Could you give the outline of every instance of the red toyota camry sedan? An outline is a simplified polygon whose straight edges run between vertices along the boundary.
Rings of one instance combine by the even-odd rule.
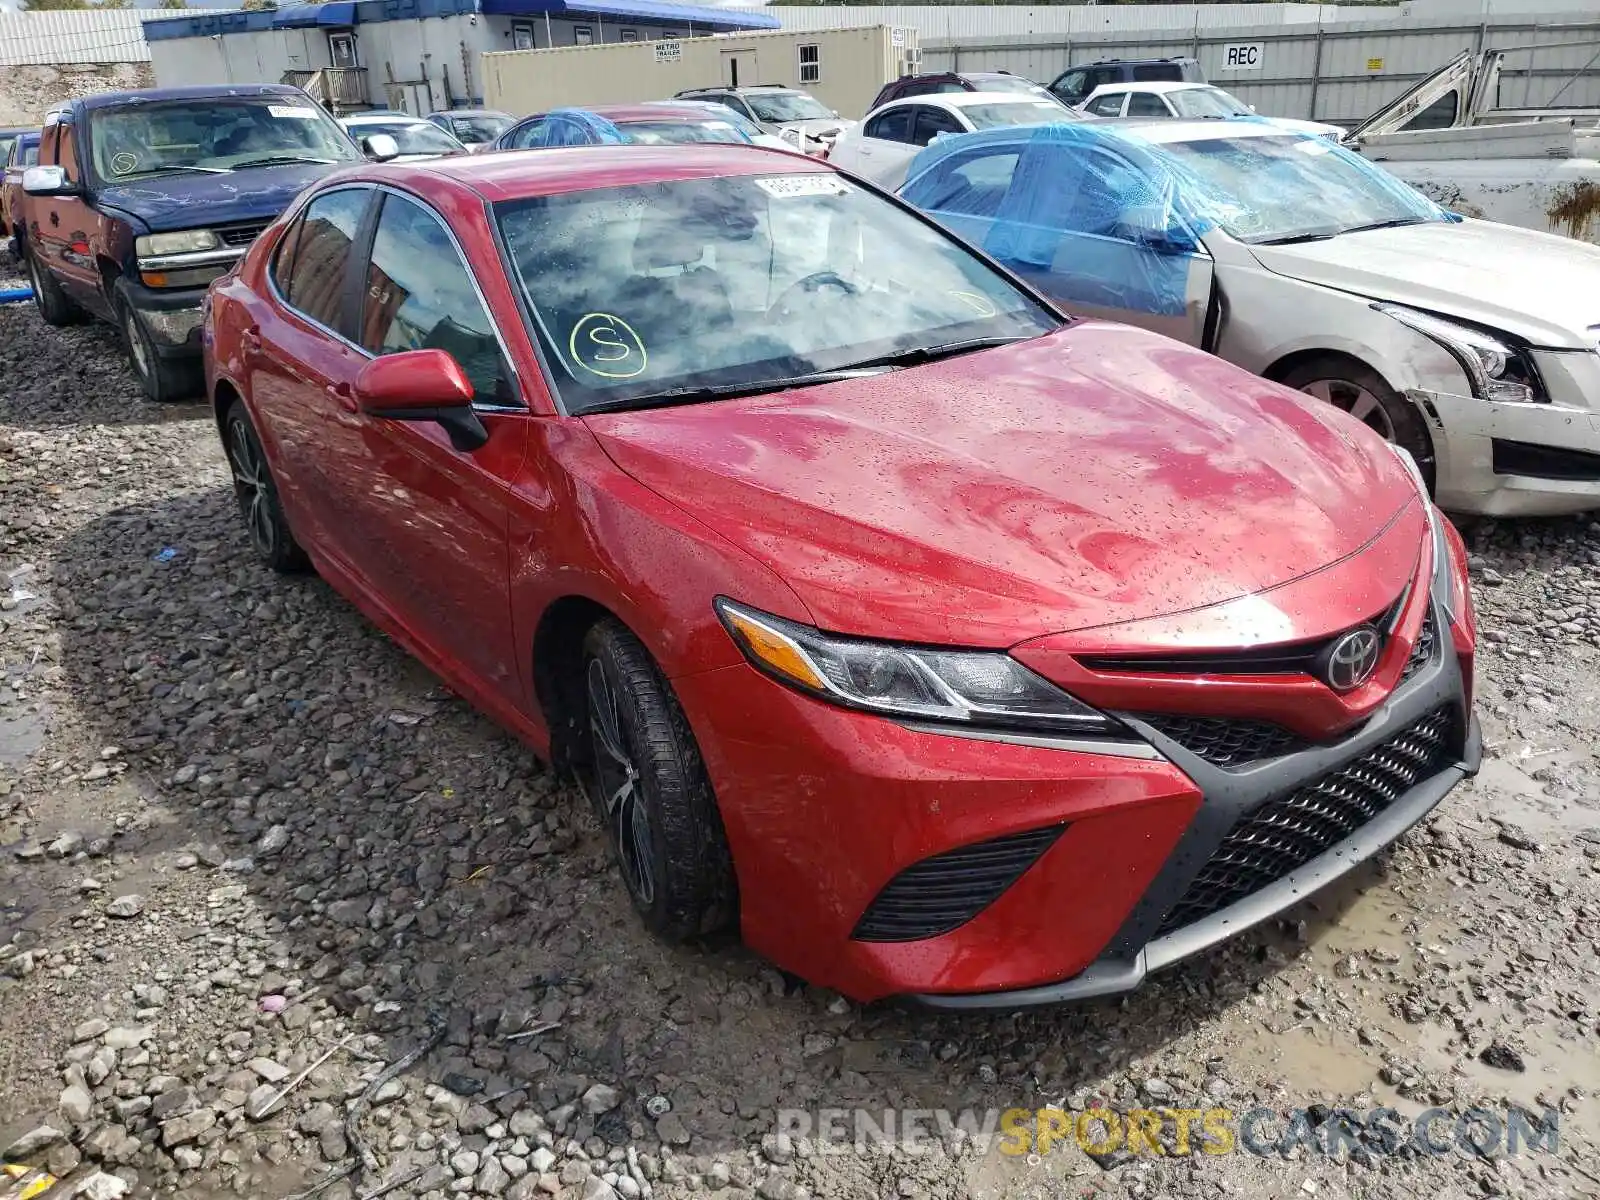
[[[1115,992],[1284,908],[1396,838],[1476,768],[1481,749],[1470,709],[1475,628],[1461,540],[1433,508],[1410,460],[1335,408],[1146,331],[1069,318],[907,206],[813,161],[749,146],[584,148],[351,168],[310,188],[211,292],[206,323],[209,388],[249,538],[275,569],[311,566],[461,693],[585,784],[643,921],[670,939],[737,924],[748,944],[788,970],[862,1000],[900,993],[949,1007],[1022,1006]]]

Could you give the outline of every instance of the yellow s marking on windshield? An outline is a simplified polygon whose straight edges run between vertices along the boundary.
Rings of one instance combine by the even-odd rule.
[[[983,317],[992,317],[998,315],[998,310],[991,300],[976,293],[961,291],[951,291],[950,295],[960,300],[971,308],[979,315]]]
[[[648,367],[648,356],[641,338],[627,322],[613,314],[596,312],[586,314],[575,323],[569,336],[569,349],[572,360],[588,372],[608,379],[628,379],[643,373]]]

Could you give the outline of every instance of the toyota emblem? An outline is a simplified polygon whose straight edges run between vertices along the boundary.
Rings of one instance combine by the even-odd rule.
[[[1347,632],[1335,639],[1319,656],[1318,671],[1326,683],[1336,691],[1345,692],[1355,689],[1369,680],[1375,671],[1381,652],[1381,642],[1378,632],[1370,626],[1362,626]]]

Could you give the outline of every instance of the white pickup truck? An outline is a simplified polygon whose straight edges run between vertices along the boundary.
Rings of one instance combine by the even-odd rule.
[[[1478,56],[1467,50],[1344,135],[1343,144],[1375,161],[1440,204],[1463,215],[1560,234],[1600,245],[1600,108],[1496,108],[1501,68],[1507,51],[1489,50]]]

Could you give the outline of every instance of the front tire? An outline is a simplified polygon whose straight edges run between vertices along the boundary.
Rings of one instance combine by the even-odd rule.
[[[51,327],[64,327],[81,322],[85,315],[82,309],[64,293],[59,284],[49,272],[41,266],[32,250],[24,246],[24,254],[37,309],[42,320]]]
[[[223,419],[224,447],[233,479],[234,491],[254,549],[266,566],[279,573],[298,573],[309,568],[309,559],[294,537],[282,509],[277,488],[264,452],[242,401],[235,401],[228,409]]]
[[[1431,494],[1435,487],[1436,467],[1434,447],[1424,419],[1414,404],[1394,389],[1376,372],[1359,361],[1339,355],[1325,355],[1299,363],[1279,379],[1283,384],[1341,408],[1389,441],[1406,450],[1416,462]]]
[[[628,893],[648,929],[671,942],[712,933],[731,925],[737,905],[731,858],[710,782],[685,716],[644,645],[621,622],[608,618],[595,624],[585,637],[583,658],[587,762],[580,767],[585,787],[614,849]]]
[[[125,349],[134,372],[149,399],[158,403],[168,403],[192,399],[203,392],[203,368],[198,361],[164,359],[159,354],[155,343],[135,309],[119,289],[116,295],[115,310]]]

